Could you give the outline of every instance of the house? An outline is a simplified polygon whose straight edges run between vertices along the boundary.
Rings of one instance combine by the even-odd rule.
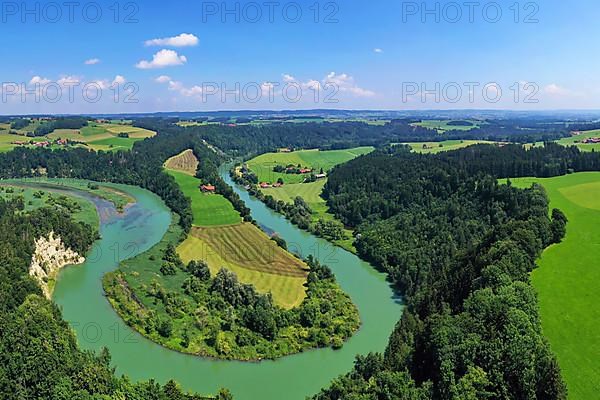
[[[285,184],[281,183],[278,182],[272,185],[274,186],[271,187],[275,188],[279,188],[283,186]]]
[[[600,138],[585,138],[582,143],[587,144],[595,144],[600,143]]]
[[[66,139],[58,139],[56,142],[56,144],[64,146],[68,144],[68,140]]]
[[[212,185],[201,185],[200,188],[202,192],[209,193],[213,193],[216,191],[216,187]]]
[[[38,147],[46,147],[50,145],[50,142],[46,141],[42,141],[44,142],[39,142],[35,143],[35,146]]]
[[[272,186],[271,184],[263,182],[262,184],[261,182],[259,186],[263,189],[271,188]]]
[[[323,173],[324,174],[317,174],[315,175],[316,179],[323,179],[327,177],[327,174]]]
[[[301,168],[303,169],[300,169],[300,173],[303,174],[305,174],[312,173],[312,169],[305,168]]]

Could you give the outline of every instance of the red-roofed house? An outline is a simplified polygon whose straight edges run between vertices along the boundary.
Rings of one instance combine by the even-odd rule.
[[[201,191],[207,193],[214,193],[216,190],[215,186],[211,185],[204,185],[200,186]]]

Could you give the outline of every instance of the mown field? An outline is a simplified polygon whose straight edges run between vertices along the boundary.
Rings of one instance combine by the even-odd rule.
[[[108,123],[98,123],[90,122],[90,125],[78,130],[62,129],[56,130],[47,137],[51,139],[68,139],[72,141],[84,143],[90,148],[94,150],[114,151],[119,150],[128,150],[132,148],[134,143],[137,141],[154,136],[156,133],[148,130],[127,125]],[[125,134],[129,137],[119,137],[118,134]]]
[[[273,171],[274,167],[279,165],[284,166],[291,165],[304,167],[313,169],[318,174],[322,168],[325,173],[336,165],[344,163],[362,155],[372,152],[374,147],[361,147],[352,149],[327,151],[311,150],[302,150],[289,153],[267,153],[248,161],[247,166],[259,177],[259,181],[264,182],[274,183],[281,177],[286,184],[302,183],[307,175],[279,173]]]
[[[600,138],[600,130],[593,130],[584,132],[580,135],[574,135],[570,137],[561,139],[557,141],[560,144],[566,146],[574,145],[583,151],[600,151],[600,143],[588,144],[580,143],[584,140],[590,138]]]
[[[127,150],[131,149],[136,141],[154,136],[156,133],[148,130],[119,123],[102,123],[90,122],[89,125],[80,129],[58,129],[46,136],[32,137],[26,137],[27,133],[31,133],[42,123],[36,120],[30,123],[27,127],[13,131],[17,134],[11,134],[10,124],[2,124],[0,127],[0,152],[7,152],[19,146],[12,143],[16,141],[27,142],[32,142],[55,141],[59,139],[67,139],[73,142],[77,142],[79,147],[86,147],[97,151],[102,150],[106,151]],[[64,147],[53,144],[50,148],[62,148]],[[127,134],[129,137],[119,137],[118,134]]]
[[[188,149],[180,154],[170,158],[165,162],[164,167],[170,170],[184,173],[188,175],[195,176],[199,164],[198,160],[191,149]]]
[[[447,151],[457,150],[466,147],[477,144],[492,144],[493,142],[486,141],[468,140],[448,140],[450,141],[436,142],[405,143],[410,146],[414,152],[425,154],[433,154],[442,152]]]
[[[166,171],[173,176],[183,192],[192,201],[193,225],[203,227],[229,225],[241,223],[241,217],[230,202],[224,196],[217,194],[208,194],[200,191],[201,181],[198,179],[185,173],[167,169]]]
[[[545,336],[549,339],[552,349],[556,353],[569,390],[569,399],[586,400],[597,398],[600,391],[600,302],[600,173],[580,173],[548,179],[512,179],[513,185],[520,187],[529,187],[534,181],[544,185],[551,201],[551,207],[561,209],[569,219],[566,237],[563,242],[547,249],[539,261],[539,268],[532,273],[532,281],[538,292],[542,324]]]
[[[282,249],[263,232],[252,224],[245,223],[233,226],[206,228],[193,228],[189,236],[178,248],[178,253],[185,263],[194,260],[203,260],[207,262],[214,275],[223,267],[235,272],[241,282],[253,285],[260,293],[271,293],[276,304],[284,308],[289,309],[300,305],[306,296],[306,289],[304,285],[307,277],[306,264]]]

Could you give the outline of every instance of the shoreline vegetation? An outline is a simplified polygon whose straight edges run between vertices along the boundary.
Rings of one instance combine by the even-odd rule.
[[[330,171],[337,166],[374,151],[375,147],[357,147],[343,150],[297,150],[283,147],[276,153],[265,153],[246,162],[234,165],[230,171],[230,175],[234,182],[245,187],[249,194],[266,204],[271,209],[283,215],[296,226],[352,253],[356,254],[353,231],[344,225],[329,211],[325,199],[321,196]]]
[[[360,323],[357,309],[349,298],[339,287],[331,271],[311,258],[306,261],[310,268],[307,284],[307,296],[299,307],[287,310],[275,305],[270,295],[260,294],[250,285],[240,283],[235,273],[221,268],[215,275],[204,261],[198,260],[183,264],[175,249],[183,235],[175,219],[161,242],[145,253],[122,263],[117,271],[107,274],[103,280],[104,290],[112,306],[126,323],[149,339],[172,350],[204,357],[255,362],[267,359],[275,359],[314,348],[332,347],[339,348],[359,329]]]
[[[216,188],[202,192],[199,186],[206,187],[214,183],[193,176],[191,168],[207,168],[189,149],[167,160],[164,164],[190,199],[195,221],[190,231],[183,231],[176,216],[163,239],[149,251],[122,263],[117,271],[106,275],[102,283],[110,303],[126,323],[151,340],[170,349],[199,356],[242,361],[258,361],[278,358],[314,348],[331,347],[338,349],[359,329],[360,321],[357,308],[339,286],[330,270],[311,258],[303,261],[288,253],[286,242],[279,238],[271,238],[250,222],[243,222],[228,200],[216,192]],[[202,219],[208,203],[214,206],[210,220]],[[228,215],[235,215],[237,223],[233,224]],[[206,220],[206,226],[194,224]]]

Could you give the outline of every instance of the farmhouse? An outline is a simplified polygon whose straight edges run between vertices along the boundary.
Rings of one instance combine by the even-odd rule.
[[[321,173],[323,174],[317,174],[315,175],[316,179],[323,179],[327,177],[327,174],[325,173]]]
[[[271,184],[263,182],[262,184],[261,182],[259,186],[263,189],[271,188],[272,186]]]
[[[213,193],[216,191],[216,187],[212,185],[201,185],[200,188],[202,192],[207,193]]]
[[[593,144],[600,143],[600,138],[587,138],[582,141],[582,143],[587,144]]]
[[[305,174],[312,173],[312,169],[304,168],[303,168],[299,170],[300,174]]]

